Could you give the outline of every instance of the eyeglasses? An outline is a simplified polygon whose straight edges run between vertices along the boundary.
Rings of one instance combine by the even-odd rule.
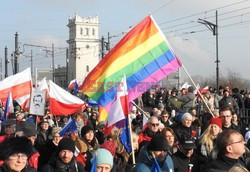
[[[228,146],[239,143],[243,143],[244,144],[245,143],[244,140],[239,140],[241,141],[238,141],[228,144]]]
[[[152,123],[150,124],[154,127],[159,126],[159,123]]]
[[[231,115],[224,115],[226,116],[221,116],[221,118],[229,118],[233,116]]]
[[[12,154],[10,157],[9,155],[9,159],[13,160],[17,160],[19,158],[22,160],[27,160],[28,158],[26,154],[20,153],[18,154]]]

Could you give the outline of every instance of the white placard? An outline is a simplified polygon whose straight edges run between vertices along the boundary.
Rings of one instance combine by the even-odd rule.
[[[31,114],[43,116],[45,112],[45,105],[46,101],[45,94],[47,92],[39,90],[34,90],[33,88],[30,101],[30,106],[29,113]]]

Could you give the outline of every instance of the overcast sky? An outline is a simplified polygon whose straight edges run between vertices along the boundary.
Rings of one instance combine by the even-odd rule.
[[[219,37],[219,48],[220,72],[225,74],[228,69],[239,73],[245,78],[250,79],[249,73],[250,37],[250,4],[249,0],[98,0],[42,0],[38,1],[30,0],[10,0],[1,2],[0,11],[0,58],[4,59],[4,49],[7,45],[9,56],[14,50],[14,36],[15,32],[19,33],[20,50],[24,52],[20,59],[20,71],[30,65],[30,53],[32,48],[34,59],[34,67],[43,68],[49,68],[51,65],[51,55],[46,53],[45,48],[28,47],[22,45],[27,44],[46,46],[51,46],[53,42],[56,47],[67,47],[66,41],[69,37],[69,33],[67,25],[69,16],[73,16],[76,13],[83,17],[93,16],[98,15],[100,23],[100,36],[106,37],[109,31],[111,36],[116,36],[111,39],[112,46],[128,31],[130,26],[133,26],[149,14],[152,14],[154,18],[166,36],[176,53],[180,58],[190,74],[195,75],[208,76],[215,75],[215,63],[216,58],[215,43],[215,37],[209,29],[204,25],[197,22],[199,18],[215,23],[215,10],[218,9]],[[65,65],[65,51],[61,50],[56,53],[55,64]],[[11,70],[11,64],[8,69]]]

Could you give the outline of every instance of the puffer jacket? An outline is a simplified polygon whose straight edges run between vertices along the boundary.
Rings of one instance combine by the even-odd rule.
[[[153,158],[149,153],[147,150],[147,145],[141,149],[141,150],[139,154],[138,161],[134,169],[133,168],[133,172],[150,172],[152,168],[154,163],[154,159]],[[168,154],[163,162],[158,162],[159,165],[161,169],[161,171],[168,172],[174,171],[174,167],[172,159]]]

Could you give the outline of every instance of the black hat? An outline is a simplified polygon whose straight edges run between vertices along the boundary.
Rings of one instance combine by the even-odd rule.
[[[34,136],[38,134],[38,131],[37,131],[34,123],[32,123],[25,121],[21,121],[23,122],[18,123],[17,127],[16,132],[20,131],[24,131],[23,132],[26,137]]]
[[[3,122],[3,126],[10,126],[16,124],[16,120],[12,119],[8,119]]]
[[[219,87],[219,90],[224,89],[224,88],[221,84]]]
[[[17,153],[23,153],[27,155],[29,157],[32,153],[32,144],[30,140],[26,137],[12,137],[12,138],[4,140],[4,142],[0,144],[0,155],[1,159],[6,160],[10,156]]]
[[[75,151],[75,144],[72,139],[68,138],[65,138],[61,139],[58,145],[58,152],[62,151],[63,150],[68,150],[74,153]]]
[[[87,133],[90,131],[93,131],[94,133],[94,129],[89,125],[85,125],[87,126],[82,127],[81,131],[81,135],[83,139],[86,134]]]
[[[155,151],[166,151],[170,149],[170,147],[167,143],[167,141],[165,137],[161,134],[157,134],[155,135],[154,135],[149,143],[148,148],[148,150]]]
[[[44,123],[48,123],[50,122],[46,119],[43,119],[40,124]]]
[[[187,150],[192,149],[196,149],[195,141],[194,140],[191,135],[185,135],[184,137],[183,135],[179,141],[181,150],[182,149]]]
[[[188,92],[194,92],[194,87],[193,86],[189,86],[188,88]]]

